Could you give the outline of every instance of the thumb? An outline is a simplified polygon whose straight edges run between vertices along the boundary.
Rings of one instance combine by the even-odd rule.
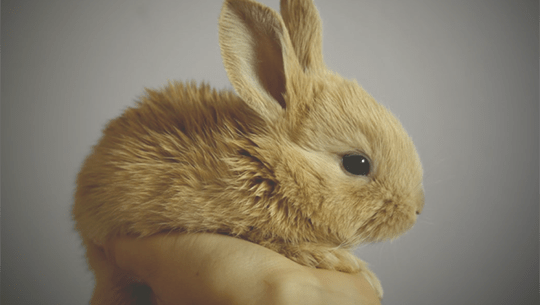
[[[154,272],[158,260],[157,257],[156,245],[150,243],[153,241],[152,237],[140,238],[129,236],[111,238],[103,244],[103,250],[108,261],[137,278],[146,279]]]
[[[117,266],[115,254],[115,248],[116,240],[117,239],[113,238],[111,239],[110,239],[105,242],[101,242],[94,240],[94,244],[99,247],[103,251],[106,258],[109,262]]]

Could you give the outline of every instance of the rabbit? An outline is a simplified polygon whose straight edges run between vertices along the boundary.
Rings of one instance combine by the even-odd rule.
[[[394,239],[412,227],[424,205],[423,172],[418,153],[410,137],[393,114],[378,102],[353,80],[345,79],[327,68],[322,57],[322,26],[319,14],[312,0],[281,0],[279,13],[252,0],[225,0],[219,18],[219,43],[225,70],[237,94],[230,90],[214,90],[206,84],[170,82],[159,90],[147,89],[136,105],[108,123],[99,142],[85,160],[78,175],[72,214],[86,250],[87,260],[97,279],[91,304],[141,304],[150,299],[148,289],[109,264],[96,258],[100,245],[114,237],[128,235],[143,237],[163,232],[208,232],[229,235],[256,243],[275,251],[302,265],[351,273],[363,273],[382,299],[383,292],[379,279],[351,250],[359,244]]]

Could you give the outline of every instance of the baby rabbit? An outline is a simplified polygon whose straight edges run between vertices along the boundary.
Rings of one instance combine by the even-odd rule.
[[[219,40],[223,62],[229,78],[238,95],[228,90],[217,91],[206,85],[171,83],[161,90],[147,90],[136,106],[108,123],[99,142],[85,161],[77,178],[73,216],[87,251],[88,262],[97,277],[92,304],[135,304],[134,290],[142,288],[113,266],[97,259],[98,245],[113,237],[122,235],[147,236],[162,232],[210,232],[230,235],[256,243],[278,252],[302,265],[352,273],[362,272],[382,298],[382,288],[376,276],[350,252],[352,248],[362,243],[393,239],[412,227],[424,204],[421,164],[413,142],[397,119],[354,81],[345,79],[327,69],[322,58],[322,26],[317,10],[311,0],[281,0],[281,15],[269,8],[250,0],[225,0],[219,19]]]

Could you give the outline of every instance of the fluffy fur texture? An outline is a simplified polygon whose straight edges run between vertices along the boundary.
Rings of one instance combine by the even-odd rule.
[[[215,232],[243,238],[274,250],[303,265],[347,272],[363,272],[382,298],[382,289],[377,278],[350,250],[358,244],[395,238],[413,226],[424,204],[421,165],[413,143],[397,119],[353,81],[344,79],[328,70],[322,60],[322,36],[319,15],[311,0],[281,0],[281,16],[263,5],[247,0],[226,0],[219,21],[220,45],[225,68],[238,96],[229,91],[214,91],[206,85],[171,83],[160,91],[148,90],[137,105],[107,125],[102,138],[87,158],[78,176],[73,215],[87,250],[88,261],[97,278],[92,304],[143,304],[149,293],[133,294],[139,287],[113,266],[96,258],[97,244],[119,235],[147,236],[161,232]],[[341,163],[343,155],[358,151],[371,159],[372,169],[368,176],[354,176],[345,171]]]

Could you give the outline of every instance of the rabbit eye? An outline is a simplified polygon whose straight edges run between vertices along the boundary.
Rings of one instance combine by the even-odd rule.
[[[350,154],[342,156],[342,163],[345,170],[350,173],[354,175],[361,175],[365,176],[369,174],[371,166],[368,159],[362,155],[356,154]]]

